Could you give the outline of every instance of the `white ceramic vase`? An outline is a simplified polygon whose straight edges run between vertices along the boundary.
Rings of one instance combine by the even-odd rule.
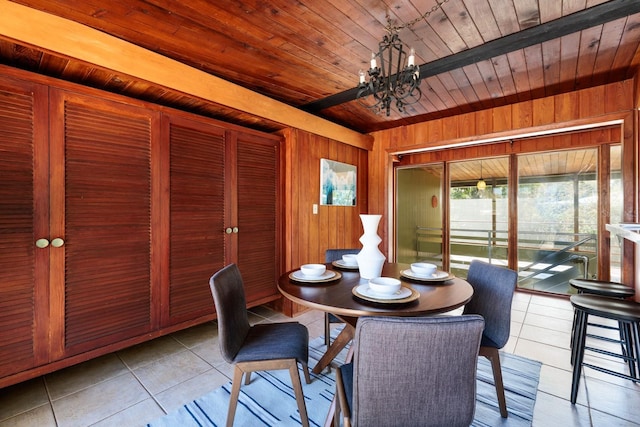
[[[363,245],[362,249],[357,255],[357,261],[361,278],[369,279],[381,276],[382,271],[386,258],[383,253],[379,250],[378,245],[382,240],[377,233],[378,226],[382,215],[377,215],[361,214],[360,216],[364,231],[364,233],[359,240]]]

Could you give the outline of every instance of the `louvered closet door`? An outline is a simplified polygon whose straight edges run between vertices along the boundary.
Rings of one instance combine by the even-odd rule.
[[[152,329],[151,255],[152,219],[151,133],[156,119],[154,113],[123,104],[56,91],[52,93],[52,105],[57,117],[52,117],[52,214],[52,229],[63,234],[64,244],[56,254],[64,259],[57,259],[57,266],[64,267],[64,276],[51,277],[57,284],[64,283],[63,288],[58,288],[64,319],[58,330],[63,339],[65,356],[144,334]]]
[[[210,125],[178,118],[171,118],[165,128],[169,127],[170,143],[170,186],[169,289],[169,318],[166,322],[175,323],[213,314],[214,306],[208,282],[211,275],[225,265],[225,244],[224,219],[226,198],[224,189],[225,177],[225,147],[224,130]]]
[[[46,329],[48,320],[48,248],[38,249],[35,245],[36,239],[48,237],[47,185],[48,181],[47,154],[46,88],[2,78],[0,82],[0,378],[45,362],[47,357],[48,345]]]
[[[278,262],[278,254],[279,248],[277,236],[279,236],[278,216],[278,180],[279,150],[278,141],[247,134],[239,134],[237,138],[237,208],[238,228],[237,261],[245,283],[248,304],[271,300],[279,296],[277,288]]]

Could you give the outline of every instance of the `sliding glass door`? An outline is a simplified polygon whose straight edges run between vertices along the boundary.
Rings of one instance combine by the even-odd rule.
[[[450,271],[457,276],[466,277],[466,272],[472,259],[480,259],[493,264],[507,265],[507,243],[509,219],[508,181],[509,157],[498,157],[496,158],[472,160],[450,163],[449,212],[449,225]]]
[[[443,264],[442,226],[443,222],[441,197],[443,185],[443,164],[436,164],[396,170],[396,258],[399,263],[411,263],[417,261],[426,261],[437,264],[441,269]]]
[[[622,152],[619,143],[592,147],[461,160],[452,160],[431,164],[396,168],[395,224],[396,228],[396,260],[401,263],[428,261],[460,277],[466,277],[470,260],[477,259],[518,270],[519,276],[518,288],[550,293],[567,294],[574,292],[568,283],[571,278],[607,278],[620,280],[620,246],[613,238],[611,242],[610,257],[599,260],[598,248],[599,234],[603,232],[604,224],[622,222],[623,204],[623,188],[621,165]],[[606,270],[599,274],[598,267]]]
[[[520,272],[519,287],[553,293],[569,293],[568,281],[572,278],[597,277],[597,240],[599,199],[597,177],[598,149],[591,148],[522,155],[518,156],[518,225],[518,268]]]

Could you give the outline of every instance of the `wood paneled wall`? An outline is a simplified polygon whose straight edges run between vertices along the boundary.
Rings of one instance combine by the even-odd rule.
[[[635,85],[633,79],[621,82],[554,96],[502,106],[391,129],[372,133],[375,139],[374,150],[399,151],[414,150],[442,146],[457,142],[479,140],[495,137],[514,135],[534,129],[538,130],[551,129],[579,124],[596,123],[603,120],[608,114],[628,112],[633,109]]]
[[[296,268],[305,263],[324,263],[326,248],[357,248],[362,246],[359,241],[362,231],[359,213],[379,213],[368,211],[369,201],[368,180],[369,172],[368,155],[369,151],[296,129],[288,129],[283,132],[285,139],[283,152],[284,178],[284,248],[282,272]],[[357,183],[356,206],[320,206],[320,160],[323,158],[357,166]],[[300,312],[303,308],[283,299],[277,308],[290,315]],[[313,213],[313,204],[318,204],[318,214]]]

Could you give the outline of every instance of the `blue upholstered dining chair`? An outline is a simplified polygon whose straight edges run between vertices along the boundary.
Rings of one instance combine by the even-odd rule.
[[[342,259],[342,256],[348,254],[358,254],[360,251],[360,249],[329,249],[325,251],[325,263],[328,263]],[[331,313],[325,313],[325,322],[324,327],[325,331],[324,335],[325,339],[325,345],[329,347],[330,341],[330,327],[331,323],[341,323],[343,322]]]
[[[511,308],[518,277],[517,272],[503,267],[493,265],[477,260],[473,260],[468,271],[467,281],[472,285],[474,292],[472,299],[464,308],[463,314],[478,314],[484,317],[485,325],[480,350],[480,355],[488,358],[491,363],[501,416],[506,419],[508,415],[500,362],[499,350],[505,346],[509,338],[511,317]]]
[[[310,376],[308,370],[308,348],[309,338],[307,328],[302,324],[294,322],[249,325],[243,282],[239,269],[235,264],[230,264],[214,274],[210,279],[210,286],[216,308],[218,329],[218,338],[222,356],[227,362],[235,365],[226,425],[232,427],[243,375],[245,375],[245,385],[250,384],[250,374],[255,371],[288,369],[299,409],[302,425],[308,427],[309,423],[297,363],[302,365],[306,383],[310,384]]]
[[[476,378],[478,354],[484,322],[480,315],[463,316],[403,317],[362,317],[358,320],[354,340],[355,349],[352,363],[341,365],[336,374],[336,409],[333,421],[335,425],[371,426],[469,426],[474,418],[476,399]]]

